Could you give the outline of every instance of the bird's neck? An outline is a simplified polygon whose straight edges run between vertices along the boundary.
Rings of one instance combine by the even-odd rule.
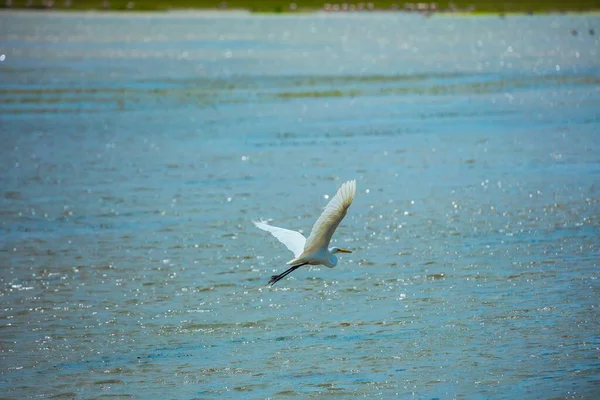
[[[330,268],[332,268],[336,266],[338,261],[337,257],[332,253],[330,252],[328,259],[330,259],[327,261],[329,261],[327,265],[326,266]]]

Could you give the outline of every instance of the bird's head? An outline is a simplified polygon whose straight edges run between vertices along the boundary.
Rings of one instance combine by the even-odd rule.
[[[352,253],[352,251],[345,249],[336,247],[332,247],[330,250],[331,255],[332,254],[341,253]]]

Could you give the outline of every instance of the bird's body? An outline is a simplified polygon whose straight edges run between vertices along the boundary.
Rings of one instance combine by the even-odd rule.
[[[253,221],[258,228],[269,232],[294,253],[294,258],[287,263],[291,267],[282,274],[273,276],[268,283],[273,284],[301,266],[306,265],[324,265],[333,269],[337,264],[336,252],[348,253],[352,251],[336,247],[328,248],[331,238],[337,227],[346,214],[354,198],[356,190],[356,184],[353,180],[344,183],[327,205],[323,212],[314,224],[308,239],[298,232],[273,226],[261,221]]]

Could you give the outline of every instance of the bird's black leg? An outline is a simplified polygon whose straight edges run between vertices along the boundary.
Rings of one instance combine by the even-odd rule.
[[[304,265],[309,264],[307,263],[297,265],[293,266],[281,274],[277,275],[273,275],[269,281],[269,284],[272,285],[274,284],[298,268]]]

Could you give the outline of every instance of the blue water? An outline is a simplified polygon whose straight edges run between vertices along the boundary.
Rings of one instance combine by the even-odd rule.
[[[268,16],[208,13],[128,14],[2,12],[0,20],[0,162],[0,391],[5,398],[280,398],[284,397],[393,398],[596,398],[600,392],[600,185],[600,51],[599,17],[570,15],[489,17],[423,16],[395,14]],[[344,179],[357,179],[358,195],[333,240],[352,251],[333,269],[315,267],[298,270],[272,288],[265,285],[272,274],[282,272],[292,255],[272,237],[251,225],[251,219],[270,218],[273,224],[306,232]]]

